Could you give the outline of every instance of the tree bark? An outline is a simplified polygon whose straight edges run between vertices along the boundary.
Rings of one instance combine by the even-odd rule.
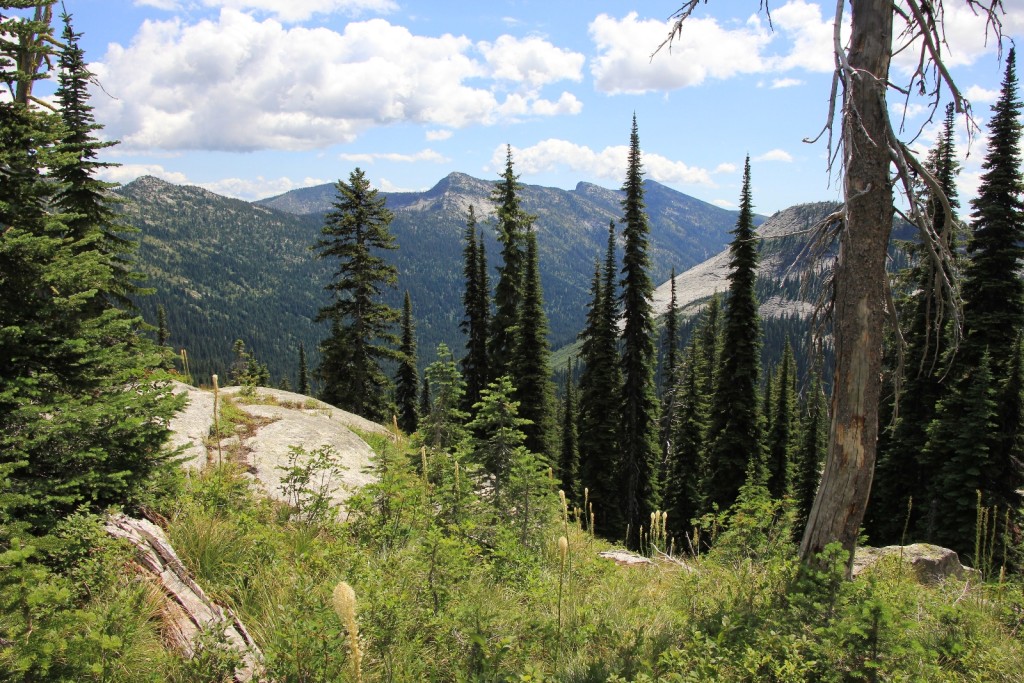
[[[886,85],[892,48],[893,16],[891,0],[851,0],[852,35],[844,75],[843,118],[845,220],[834,278],[834,329],[836,344],[836,362],[827,460],[801,544],[801,558],[808,563],[829,543],[838,540],[849,553],[846,573],[850,574],[854,549],[869,497],[876,454],[886,280],[885,263],[893,215],[893,200],[887,130]]]

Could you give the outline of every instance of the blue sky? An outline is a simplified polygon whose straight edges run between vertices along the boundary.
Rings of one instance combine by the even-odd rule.
[[[716,0],[700,5],[673,50],[650,56],[665,35],[677,1],[634,3],[556,0],[490,0],[485,3],[397,0],[65,0],[99,83],[92,101],[107,136],[122,140],[105,158],[123,164],[106,177],[124,183],[144,173],[246,199],[266,197],[298,187],[343,179],[358,165],[376,186],[386,190],[425,190],[451,171],[496,179],[509,143],[522,182],[570,188],[581,180],[618,188],[624,176],[630,119],[636,113],[647,176],[681,191],[728,208],[736,205],[744,155],[751,155],[755,210],[767,214],[799,202],[838,198],[840,183],[827,177],[825,143],[805,144],[825,123],[832,64],[831,49],[834,3],[770,1],[772,29],[756,1]],[[947,54],[959,87],[971,98],[982,134],[974,140],[960,179],[961,196],[971,197],[984,151],[984,126],[1003,71],[992,38],[962,0],[946,0]],[[905,132],[923,150],[935,139],[925,100],[910,101]],[[1005,0],[1004,33],[1010,38],[1024,36],[1024,0]],[[894,80],[906,79],[912,58],[907,54],[894,62]],[[966,124],[957,129],[961,157],[967,150]],[[893,117],[902,118],[904,106],[890,97]]]

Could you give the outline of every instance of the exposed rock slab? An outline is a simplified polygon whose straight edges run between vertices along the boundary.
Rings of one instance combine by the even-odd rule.
[[[186,406],[172,417],[170,423],[171,435],[169,441],[172,448],[183,448],[182,468],[200,470],[207,465],[207,452],[204,440],[210,435],[213,424],[213,393],[175,381],[173,392],[177,394],[185,394],[189,397]]]
[[[240,653],[242,664],[235,672],[234,679],[239,683],[246,683],[261,671],[262,654],[243,624],[230,609],[215,604],[191,578],[161,529],[149,521],[116,514],[109,518],[105,526],[108,533],[117,538],[124,538],[135,547],[137,562],[160,586],[167,602],[165,612],[170,627],[166,632],[171,645],[180,649],[190,657],[195,655],[194,642],[200,632],[209,629],[223,633],[228,647]]]
[[[653,561],[646,557],[624,550],[612,550],[598,553],[598,556],[606,559],[610,559],[620,566],[635,566],[654,565]]]
[[[955,551],[931,544],[919,543],[905,546],[888,546],[880,548],[866,547],[857,547],[853,564],[853,576],[859,576],[885,558],[902,558],[903,563],[909,566],[917,580],[923,583],[938,583],[950,577],[961,579],[969,579],[977,576],[977,570],[962,565]]]

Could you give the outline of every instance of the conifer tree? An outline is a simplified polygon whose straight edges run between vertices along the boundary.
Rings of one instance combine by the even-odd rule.
[[[523,276],[523,297],[520,308],[519,323],[513,366],[515,378],[515,395],[521,406],[520,413],[530,423],[523,428],[526,439],[524,445],[530,451],[552,462],[556,461],[556,425],[554,409],[554,390],[551,382],[550,355],[547,318],[543,306],[543,296],[540,279],[536,233],[530,229],[525,237],[527,254]]]
[[[157,338],[156,336],[157,345],[162,347],[167,345],[169,337],[169,332],[168,328],[166,311],[163,305],[158,305],[157,308]]]
[[[362,170],[357,168],[350,174],[348,184],[340,179],[335,185],[337,196],[326,216],[321,238],[315,245],[319,258],[335,259],[337,263],[334,280],[325,287],[332,295],[332,302],[320,310],[317,321],[331,321],[331,334],[322,344],[320,375],[323,381],[322,398],[329,403],[373,420],[387,421],[392,413],[389,396],[391,384],[382,367],[382,361],[395,359],[398,339],[392,329],[399,317],[399,312],[381,301],[382,288],[395,286],[398,270],[383,259],[379,252],[396,248],[389,226],[393,216],[376,190],[371,187]]]
[[[480,400],[480,393],[486,386],[488,377],[487,364],[487,348],[490,311],[489,286],[482,235],[478,236],[475,209],[471,204],[468,213],[465,235],[464,258],[464,277],[465,287],[463,295],[464,317],[460,324],[460,328],[466,336],[466,353],[461,362],[462,373],[466,384],[465,408],[468,413],[472,406]]]
[[[925,492],[930,488],[935,469],[926,465],[923,459],[929,425],[934,418],[936,404],[943,395],[949,361],[951,315],[942,315],[942,302],[937,300],[942,288],[938,281],[940,274],[952,279],[952,272],[940,273],[926,249],[920,243],[914,250],[915,262],[909,275],[916,284],[906,306],[909,319],[901,325],[905,342],[903,387],[900,396],[896,396],[894,387],[890,387],[888,415],[898,415],[892,428],[880,434],[878,457],[870,502],[865,522],[874,542],[895,543],[900,541],[905,527],[913,537],[922,532],[919,525]],[[959,164],[956,157],[954,133],[954,112],[951,103],[946,109],[943,129],[927,163],[954,213],[948,225],[945,208],[939,198],[929,191],[928,212],[932,217],[932,227],[951,253],[955,252],[958,201],[956,183]],[[916,509],[912,506],[909,524],[906,518],[908,502],[913,497],[919,504]]]
[[[650,300],[654,290],[648,273],[649,263],[648,249],[649,227],[644,205],[643,174],[637,124],[634,114],[630,139],[627,175],[623,188],[624,252],[621,283],[622,291],[621,297],[624,322],[621,367],[623,381],[621,398],[621,505],[624,510],[628,529],[627,544],[634,547],[638,546],[640,525],[649,524],[650,514],[657,509],[659,502],[657,467],[659,450],[657,442],[659,419],[654,377],[656,361],[653,317]]]
[[[828,409],[825,396],[821,386],[818,372],[814,371],[804,404],[800,443],[796,458],[794,489],[794,495],[797,504],[798,518],[795,528],[801,528],[807,519],[817,491],[821,473],[821,466],[824,461],[827,448],[828,428]]]
[[[424,377],[419,428],[420,437],[424,446],[443,452],[452,453],[462,445],[467,436],[465,424],[469,415],[461,409],[465,389],[463,380],[452,355],[446,344],[442,343],[437,346],[437,360],[427,366]]]
[[[664,342],[664,352],[663,385],[668,385],[674,376],[678,364],[679,346],[678,336],[679,332],[679,312],[676,285],[676,272],[673,266],[670,277],[670,303],[665,315]]]
[[[506,168],[491,195],[497,207],[498,236],[501,247],[502,262],[498,269],[498,278],[494,297],[495,311],[490,327],[488,374],[498,378],[505,373],[511,375],[518,333],[520,305],[523,296],[526,253],[526,232],[534,219],[521,208],[519,194],[521,187],[514,172],[511,147],[507,146]],[[518,378],[512,376],[513,386]]]
[[[720,368],[713,404],[706,492],[709,504],[716,504],[723,510],[735,501],[752,460],[760,458],[760,443],[757,388],[759,372],[760,329],[755,291],[757,260],[757,237],[754,230],[750,178],[749,156],[745,163],[739,215],[730,248],[729,294],[726,307]]]
[[[519,416],[520,403],[513,398],[514,388],[508,376],[502,376],[485,389],[480,403],[476,406],[477,416],[466,426],[474,436],[471,440],[470,458],[481,466],[483,471],[489,476],[494,500],[501,502],[516,503],[507,498],[506,493],[515,459],[521,455],[526,436],[522,429],[528,425],[528,420]]]
[[[702,365],[703,361],[698,335],[694,335],[683,354],[682,361],[677,370],[677,381],[672,390],[676,398],[675,417],[671,425],[672,450],[667,465],[666,485],[663,492],[664,508],[669,514],[669,519],[674,528],[682,532],[687,531],[691,519],[699,515],[702,510],[701,491],[703,453],[708,424],[708,395],[704,388],[705,377]]]
[[[298,382],[297,389],[298,393],[307,396],[311,396],[311,390],[309,382],[309,375],[306,354],[304,344],[300,342],[299,349],[299,359]]]
[[[590,302],[585,329],[581,334],[581,358],[583,367],[580,379],[578,428],[580,459],[580,489],[587,489],[587,499],[594,501],[596,530],[604,535],[617,526],[618,425],[610,416],[618,415],[619,375],[615,326],[607,321],[606,284],[599,264],[595,263]],[[609,251],[614,248],[614,232],[609,235]]]
[[[579,447],[577,425],[577,404],[575,383],[573,379],[574,365],[571,360],[567,362],[565,392],[562,411],[562,433],[558,472],[563,491],[570,500],[581,501],[581,490],[578,484],[579,480]]]
[[[659,472],[659,477],[662,482],[667,481],[669,462],[672,458],[673,426],[676,419],[677,396],[676,389],[679,379],[677,375],[678,367],[678,306],[675,277],[675,270],[673,266],[670,278],[670,304],[665,316],[664,331],[664,346],[662,370],[660,383],[661,391],[661,421],[659,439],[662,448]]]
[[[83,506],[96,512],[110,505],[135,505],[156,472],[170,465],[162,446],[168,433],[166,422],[183,401],[172,396],[168,375],[160,371],[162,353],[143,333],[143,320],[111,306],[107,297],[121,286],[100,238],[107,224],[70,223],[79,216],[60,212],[58,195],[66,186],[52,175],[60,164],[65,172],[78,163],[74,176],[88,180],[95,169],[77,157],[59,154],[62,115],[37,109],[32,103],[32,85],[45,75],[39,69],[52,60],[53,37],[49,7],[41,5],[33,18],[5,20],[0,31],[0,81],[8,89],[0,99],[0,428],[0,522],[4,534],[46,531],[64,516]]]
[[[398,424],[405,433],[410,434],[417,430],[418,422],[418,401],[419,379],[417,368],[417,354],[415,333],[410,294],[407,289],[404,298],[401,328],[400,358],[396,378],[396,400],[398,411]]]
[[[795,359],[787,336],[782,358],[772,384],[774,388],[771,423],[767,441],[767,449],[768,491],[773,498],[780,499],[789,495],[793,487],[793,477],[792,468],[799,436],[797,413]]]

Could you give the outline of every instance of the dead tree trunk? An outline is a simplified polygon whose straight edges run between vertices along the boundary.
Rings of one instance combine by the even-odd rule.
[[[891,184],[886,91],[893,36],[893,13],[891,0],[851,0],[852,35],[845,65],[841,69],[844,78],[842,122],[845,175],[845,218],[834,279],[834,328],[836,344],[835,378],[827,461],[801,544],[801,558],[809,562],[829,543],[838,540],[852,556],[869,497],[875,461],[886,292],[885,261],[893,217],[893,193]]]

